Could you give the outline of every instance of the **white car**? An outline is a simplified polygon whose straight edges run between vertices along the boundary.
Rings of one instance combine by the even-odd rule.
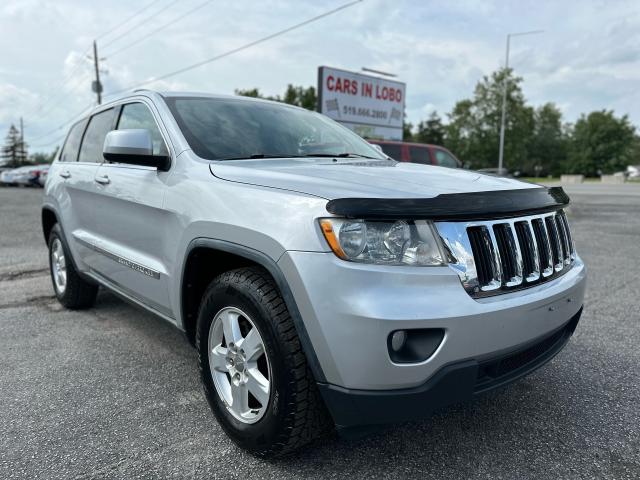
[[[626,174],[628,178],[631,178],[636,179],[640,178],[640,165],[630,165],[627,167]]]
[[[3,172],[0,178],[1,183],[14,186],[18,185],[23,186],[43,186],[44,183],[40,184],[40,177],[44,171],[48,171],[49,165],[45,164],[46,165],[33,165],[21,167]]]

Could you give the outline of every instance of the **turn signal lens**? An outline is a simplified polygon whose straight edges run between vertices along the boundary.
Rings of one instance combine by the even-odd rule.
[[[320,223],[323,234],[333,252],[339,257],[346,260],[347,257],[340,245],[337,238],[332,225],[330,221],[326,219],[321,219]]]

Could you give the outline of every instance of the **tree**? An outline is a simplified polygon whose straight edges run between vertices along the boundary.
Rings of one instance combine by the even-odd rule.
[[[283,101],[288,104],[294,105],[313,111],[317,111],[317,100],[316,89],[312,86],[305,88],[301,86],[293,86],[292,84],[288,84],[287,88],[284,95]]]
[[[412,123],[407,121],[406,122],[406,118],[403,123],[403,133],[402,137],[403,141],[408,142],[412,142],[414,139],[413,135],[413,131],[414,127]]]
[[[9,129],[8,133],[6,137],[5,144],[0,152],[0,164],[10,167],[18,167],[25,163],[27,156],[26,147],[28,146],[22,141],[20,131],[12,124]]]
[[[534,123],[534,110],[527,105],[521,89],[522,78],[513,76],[512,70],[501,69],[495,72],[489,77],[485,76],[475,87],[473,98],[459,101],[449,115],[449,124],[446,129],[445,146],[455,152],[458,157],[473,168],[496,167],[498,162],[500,126],[504,81],[507,81],[507,98],[505,140],[504,150],[505,166],[511,170],[519,170],[526,165]]]
[[[289,83],[283,97],[277,96],[266,96],[260,93],[259,88],[245,89],[236,89],[235,92],[236,95],[258,98],[281,102],[305,108],[309,110],[316,111],[317,107],[317,99],[316,90],[313,86],[309,87],[295,86]]]
[[[436,111],[433,111],[429,117],[428,120],[419,122],[417,128],[414,138],[416,142],[440,145],[444,145],[445,129],[442,123],[442,120]]]
[[[44,164],[48,164],[52,163],[56,156],[59,150],[57,145],[53,152],[49,153],[40,152],[36,152],[29,156],[29,160],[32,164],[37,165]]]
[[[575,124],[569,147],[568,160],[566,164],[566,173],[575,173],[593,176],[625,170],[626,166],[635,162],[634,153],[636,146],[635,128],[631,125],[626,115],[619,118],[615,117],[613,111],[602,110],[592,112],[585,117],[584,113]]]
[[[567,152],[567,129],[562,126],[562,112],[552,103],[547,103],[537,108],[534,113],[534,129],[528,158],[521,167],[525,174],[538,176],[551,174],[556,175],[561,174],[566,162]]]

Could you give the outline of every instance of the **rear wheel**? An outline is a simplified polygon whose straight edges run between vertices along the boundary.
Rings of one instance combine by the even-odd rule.
[[[55,294],[59,302],[68,309],[82,309],[91,307],[95,302],[98,290],[98,286],[88,282],[81,278],[75,269],[67,246],[61,233],[59,225],[55,224],[52,229],[49,236],[49,259],[50,271]]]
[[[264,457],[287,454],[308,443],[330,430],[331,424],[308,366],[291,318],[277,287],[267,272],[260,268],[250,267],[224,273],[212,282],[205,293],[200,307],[196,340],[201,376],[209,403],[220,424],[234,442],[255,455]]]

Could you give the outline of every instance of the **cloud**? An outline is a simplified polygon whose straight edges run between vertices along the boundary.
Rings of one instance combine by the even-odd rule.
[[[282,94],[287,84],[315,85],[319,64],[357,70],[364,66],[392,72],[407,84],[407,118],[415,124],[436,109],[443,117],[458,100],[472,96],[476,82],[503,65],[506,33],[545,28],[542,35],[513,38],[510,61],[517,74],[522,76],[525,95],[534,106],[550,101],[562,106],[567,121],[574,121],[581,113],[604,108],[627,114],[640,125],[640,13],[635,2],[617,2],[604,5],[598,1],[567,0],[562,2],[475,0],[448,2],[441,0],[409,1],[366,0],[346,10],[253,47],[242,52],[173,77],[144,86],[162,89],[232,93],[234,89],[258,87],[264,94]],[[268,0],[252,3],[249,9],[244,2],[216,1],[183,20],[120,53],[115,51],[199,4],[199,0],[184,0],[134,28],[136,21],[118,25],[140,7],[128,1],[88,2],[77,0],[5,0],[0,5],[0,50],[4,53],[0,74],[0,132],[24,115],[28,135],[36,137],[50,131],[96,101],[91,89],[93,65],[87,58],[94,38],[98,38],[106,94],[223,53],[340,5],[342,1],[318,2],[310,0]],[[164,1],[144,12],[147,17],[170,3]],[[122,38],[108,45],[117,36],[128,31]],[[100,36],[114,27],[114,33]]]

